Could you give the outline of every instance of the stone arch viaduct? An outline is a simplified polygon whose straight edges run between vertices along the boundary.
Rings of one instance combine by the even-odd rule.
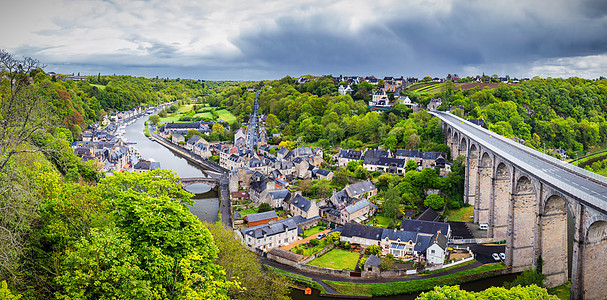
[[[542,272],[547,276],[546,284],[550,287],[566,283],[571,273],[571,299],[603,299],[607,297],[607,178],[571,165],[503,137],[446,112],[432,111],[433,116],[441,118],[446,141],[451,150],[452,157],[466,156],[466,168],[464,201],[474,206],[474,222],[488,225],[487,237],[506,241],[506,264],[517,272],[529,267],[535,267],[540,256],[543,262]],[[573,231],[573,239],[566,238],[568,230]],[[571,267],[568,266],[568,254],[571,258]]]

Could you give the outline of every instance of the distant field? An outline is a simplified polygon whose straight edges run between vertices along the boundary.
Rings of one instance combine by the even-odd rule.
[[[477,87],[483,89],[487,87],[491,88],[492,89],[496,89],[498,88],[500,83],[477,83],[473,82],[475,83],[457,83],[454,85],[454,89],[471,89]]]
[[[96,87],[100,89],[105,89],[106,87],[107,86],[96,84],[89,84],[92,86]]]
[[[190,121],[179,121],[179,120],[183,114],[192,110],[194,106],[191,104],[189,105],[185,105],[179,108],[177,112],[169,115],[165,118],[161,118],[160,122],[164,123],[175,122],[192,122]],[[235,116],[226,109],[216,110],[218,116],[217,120],[222,119],[230,124],[237,120]],[[213,108],[206,107],[204,112],[197,113],[192,116],[192,118],[199,117],[210,119],[214,119],[213,114],[209,111]]]
[[[445,83],[439,83],[432,82],[428,83],[419,83],[409,86],[408,91],[420,94],[431,93],[436,93],[442,91],[445,85]]]
[[[224,109],[222,110],[217,111],[218,116],[219,114],[219,119],[222,119],[230,124],[237,120],[237,119],[233,114],[228,111]]]

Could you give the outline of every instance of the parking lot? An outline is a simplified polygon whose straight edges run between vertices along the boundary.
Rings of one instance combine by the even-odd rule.
[[[505,257],[505,245],[496,245],[474,244],[470,244],[472,245],[467,245],[472,251],[476,256],[476,260],[482,263],[488,263],[501,262]],[[496,258],[494,258],[494,254],[496,254]],[[503,256],[499,254],[504,253]]]

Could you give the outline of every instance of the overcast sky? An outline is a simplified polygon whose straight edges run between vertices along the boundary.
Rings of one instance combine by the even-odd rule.
[[[159,76],[214,80],[250,80],[271,79],[308,74],[399,76],[431,76],[493,74],[527,77],[537,76],[594,78],[607,75],[607,0],[545,0],[521,1],[469,0],[322,1],[310,0],[303,1],[165,0],[65,0],[20,0],[3,3],[0,18],[0,47],[17,56],[32,56],[47,65],[46,70],[60,73],[103,74],[124,74],[151,77]]]

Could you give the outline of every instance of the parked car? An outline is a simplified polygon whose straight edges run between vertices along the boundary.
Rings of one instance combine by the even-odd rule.
[[[327,235],[325,233],[321,233],[317,235],[316,239],[320,240],[321,239],[325,237]]]
[[[506,256],[505,258],[505,253],[501,252],[503,253],[499,253],[500,258],[503,260],[505,260]]]
[[[500,261],[500,257],[499,257],[498,253],[493,253],[492,256],[495,261]]]

